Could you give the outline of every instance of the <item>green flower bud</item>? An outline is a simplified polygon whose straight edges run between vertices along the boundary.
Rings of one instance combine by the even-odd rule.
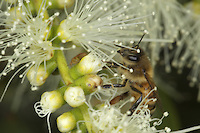
[[[101,85],[103,81],[102,80],[98,75],[93,74],[89,74],[87,75],[86,75],[77,79],[77,81],[76,79],[74,83],[76,86],[80,86],[82,87],[85,94],[86,95],[87,95],[93,92],[98,88],[96,87]]]

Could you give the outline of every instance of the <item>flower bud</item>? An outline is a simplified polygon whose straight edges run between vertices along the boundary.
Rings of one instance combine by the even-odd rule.
[[[56,62],[54,60],[50,60],[46,62],[46,66],[43,65],[45,64],[41,64],[37,69],[36,66],[31,67],[27,73],[27,77],[31,85],[35,86],[39,86],[43,85],[50,74],[54,71],[57,66]]]
[[[102,65],[100,60],[95,56],[91,54],[87,54],[89,55],[83,57],[78,65],[78,66],[80,73],[84,75],[84,74],[95,73],[96,73],[102,69]]]
[[[41,97],[41,101],[40,101],[42,109],[50,112],[54,112],[64,104],[65,102],[62,95],[57,91],[50,91],[52,92],[47,92],[43,93]]]
[[[83,75],[92,73],[96,73],[102,69],[102,64],[100,59],[99,61],[99,58],[91,53],[83,57],[79,63],[71,68],[70,73],[70,74],[73,79],[77,79],[79,77]]]
[[[83,90],[80,86],[77,86],[73,87],[68,87],[65,92],[64,94],[64,98],[67,103],[71,106],[73,107],[77,107],[81,105],[85,102],[85,95]]]
[[[40,66],[39,67],[38,69],[34,67],[30,68],[30,69],[27,74],[27,77],[31,85],[38,86],[40,86],[44,84],[48,76],[49,76],[47,72],[44,67]]]
[[[76,79],[74,83],[76,86],[80,86],[82,87],[85,94],[86,95],[87,95],[93,92],[98,88],[96,87],[101,85],[103,81],[102,80],[98,75],[93,74],[89,74],[87,75],[86,75],[77,79],[77,81]]]
[[[57,125],[60,132],[67,132],[72,130],[76,125],[76,120],[74,115],[70,112],[65,112],[67,113],[64,113],[57,118]]]
[[[67,19],[66,19],[62,21],[61,22],[58,28],[57,32],[60,33],[59,37],[62,41],[67,42],[72,41],[72,38],[69,31],[68,31],[64,29],[69,29],[66,27]]]

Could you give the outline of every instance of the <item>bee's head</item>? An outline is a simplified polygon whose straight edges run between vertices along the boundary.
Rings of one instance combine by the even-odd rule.
[[[135,50],[130,49],[126,48],[123,48],[117,51],[122,57],[122,59],[123,65],[129,68],[133,69],[133,70],[135,74],[139,72],[142,76],[143,74],[143,70],[147,71],[148,73],[152,73],[151,71],[152,67],[151,69],[151,64],[149,59],[146,55],[144,51],[140,48],[139,48]]]
[[[131,63],[136,63],[140,61],[141,56],[145,55],[144,54],[144,53],[139,47],[139,45],[144,37],[145,34],[143,34],[143,35],[136,46],[133,47],[133,49],[123,48],[117,51],[122,57]]]
[[[127,60],[131,63],[135,63],[139,62],[143,54],[144,54],[142,50],[139,48],[135,50],[132,50],[127,48],[123,48],[117,51],[123,58],[123,59]]]
[[[120,50],[116,51],[121,55],[122,59],[123,65],[129,68],[133,69],[134,72],[132,73],[135,75],[139,75],[137,74],[141,75],[139,76],[144,75],[144,71],[145,71],[152,75],[152,70],[151,63],[149,59],[146,55],[144,51],[139,47],[139,45],[143,38],[145,34],[144,34],[140,40],[137,45],[131,48],[121,48]]]

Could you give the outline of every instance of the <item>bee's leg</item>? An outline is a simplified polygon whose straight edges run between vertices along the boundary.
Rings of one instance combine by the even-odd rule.
[[[130,112],[129,116],[131,116],[138,106],[142,101],[142,96],[143,98],[142,92],[135,88],[136,87],[130,86],[132,90],[140,94],[141,95],[137,100],[132,106],[129,110]]]
[[[116,87],[117,88],[125,87],[128,80],[129,79],[125,79],[123,83],[124,84],[111,84],[103,85],[102,88],[107,89]]]
[[[119,67],[119,64],[113,63],[115,62],[106,61],[104,62],[108,64],[106,65],[110,68],[115,68]],[[105,66],[105,68],[106,68],[106,67]]]
[[[127,115],[131,116],[141,102],[142,100],[142,93],[141,95],[133,105],[129,110],[130,112],[131,113]]]
[[[111,106],[113,104],[115,104],[121,100],[122,100],[128,96],[128,92],[126,92],[122,94],[118,96],[117,96],[110,101]],[[123,83],[124,84],[117,84],[107,85],[103,85],[102,88],[107,89],[116,87],[116,88],[120,87],[118,88],[125,87],[128,80],[129,79],[125,79]]]
[[[129,94],[129,92],[126,92],[122,94],[118,96],[117,96],[110,101],[111,106],[112,105],[117,103],[121,100],[125,99]]]

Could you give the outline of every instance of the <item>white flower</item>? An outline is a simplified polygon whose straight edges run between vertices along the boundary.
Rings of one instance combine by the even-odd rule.
[[[164,130],[157,130],[156,127],[157,126],[161,124],[163,118],[168,116],[167,112],[164,113],[162,118],[161,119],[155,118],[151,118],[150,110],[148,108],[147,103],[143,105],[144,104],[139,104],[139,105],[135,111],[131,116],[128,116],[129,112],[125,113],[123,114],[121,111],[122,107],[131,102],[133,102],[132,98],[128,99],[130,100],[124,101],[123,101],[122,105],[110,105],[108,101],[97,107],[97,109],[94,109],[90,103],[89,106],[89,113],[93,127],[92,128],[93,132],[101,132],[120,133],[128,133],[132,132],[139,133],[152,133],[164,131],[168,132],[172,130],[166,127]]]
[[[18,5],[13,7],[14,9],[8,7],[6,11],[0,11],[0,17],[1,19],[0,24],[2,27],[0,30],[0,62],[7,61],[7,64],[4,69],[0,74],[0,76],[5,76],[11,71],[18,67],[19,67],[8,83],[0,100],[1,101],[7,89],[7,88],[14,76],[22,70],[26,70],[21,74],[20,73],[20,78],[23,78],[22,83],[28,70],[34,65],[36,69],[42,63],[52,58],[54,54],[54,48],[51,44],[52,40],[48,40],[51,28],[51,24],[54,18],[60,14],[56,13],[52,16],[47,19],[45,19],[44,13],[48,5],[44,1],[41,6],[41,10],[38,12],[36,17],[33,16],[29,8],[29,1],[26,1],[26,6],[23,2],[19,1]],[[12,13],[13,11],[18,13]]]
[[[151,91],[149,93],[142,101],[138,106],[131,116],[129,116],[130,112],[128,111],[124,113],[122,113],[123,109],[127,110],[127,105],[129,105],[136,100],[132,97],[122,100],[117,103],[113,105],[110,104],[110,100],[114,98],[116,95],[116,90],[110,89],[106,89],[106,91],[110,90],[110,93],[106,92],[105,94],[105,89],[103,89],[99,88],[97,92],[90,94],[87,104],[89,109],[88,108],[90,118],[90,122],[92,126],[92,132],[119,133],[170,133],[168,132],[175,133],[184,133],[200,129],[200,126],[196,126],[189,128],[181,130],[175,131],[171,131],[170,127],[166,127],[163,129],[158,130],[157,127],[158,126],[162,124],[162,120],[170,114],[168,112],[164,112],[162,117],[160,118],[153,118],[148,107],[148,102],[152,102],[150,101],[155,100],[157,99],[149,99],[144,103],[145,99],[154,91],[157,89],[155,88]],[[101,103],[96,105],[97,100]],[[106,79],[105,82],[110,79]],[[96,106],[94,107],[95,104]]]
[[[109,56],[116,54],[118,47],[113,44],[118,43],[125,41],[135,41],[134,39],[137,35],[141,35],[144,33],[141,31],[137,31],[133,29],[141,24],[145,23],[142,20],[139,22],[135,20],[140,19],[135,11],[132,15],[126,13],[131,9],[138,8],[134,6],[127,1],[119,0],[88,0],[90,1],[83,0],[81,1],[75,0],[75,4],[74,9],[70,14],[66,13],[67,17],[66,19],[62,21],[58,29],[60,36],[59,36],[63,43],[70,41],[72,41],[77,44],[79,44],[89,52],[94,50],[102,59],[110,60]],[[123,1],[122,4],[118,5],[118,1]]]

